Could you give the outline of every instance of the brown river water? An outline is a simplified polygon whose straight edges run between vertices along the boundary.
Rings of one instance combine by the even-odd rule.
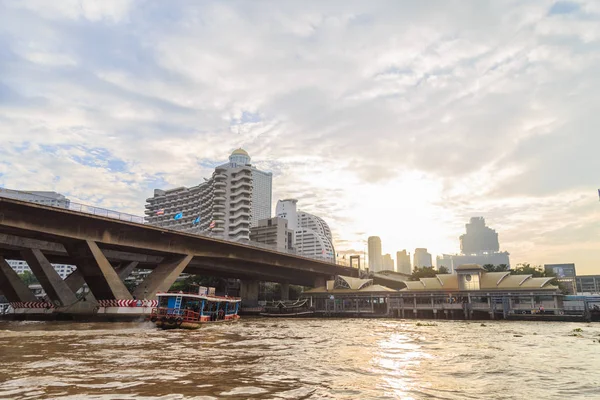
[[[342,319],[320,319],[284,320],[245,318],[236,323],[209,325],[197,331],[161,331],[146,323],[0,322],[0,398],[15,399],[404,399],[600,399],[600,324],[535,322],[482,322]],[[576,328],[583,330],[572,337]]]

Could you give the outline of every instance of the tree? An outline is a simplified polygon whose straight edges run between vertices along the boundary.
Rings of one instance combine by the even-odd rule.
[[[136,289],[137,285],[134,281],[126,280],[125,279],[124,283],[125,286],[128,290],[131,294]]]
[[[434,277],[436,276],[437,272],[434,268],[435,267],[415,267],[411,276],[409,280],[413,281],[417,281],[421,278]]]
[[[555,276],[551,273],[545,271],[543,267],[539,266],[532,266],[528,263],[517,264],[517,267],[511,271],[511,275],[532,275],[532,277],[540,277]]]
[[[508,265],[504,264],[496,265],[490,264],[486,264],[482,267],[488,272],[507,272],[510,270]]]
[[[568,294],[569,292],[566,286],[563,282],[557,281],[555,273],[551,270],[546,270],[541,266],[532,266],[528,263],[517,264],[517,268],[511,270],[511,274],[516,275],[532,275],[532,277],[554,277],[549,283],[558,287],[562,294]]]
[[[24,271],[23,273],[19,274],[19,277],[23,280],[26,285],[36,284],[40,283],[39,282],[35,275],[30,271]]]
[[[438,269],[438,274],[449,274],[449,272],[448,268],[444,266],[440,266]]]

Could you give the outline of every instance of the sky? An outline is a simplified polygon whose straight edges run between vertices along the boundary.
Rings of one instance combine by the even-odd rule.
[[[369,235],[380,235],[385,253],[425,246],[434,255],[460,252],[459,238],[471,216],[482,216],[499,234],[501,249],[511,252],[511,264],[575,262],[578,274],[600,274],[600,155],[600,1],[593,1],[335,1],[173,1],[0,0],[0,186],[17,190],[55,190],[76,201],[140,215],[153,189],[197,185],[238,146],[248,150],[256,167],[273,172],[273,199],[298,198],[298,208],[322,216],[333,229],[336,248],[342,252],[364,252]]]

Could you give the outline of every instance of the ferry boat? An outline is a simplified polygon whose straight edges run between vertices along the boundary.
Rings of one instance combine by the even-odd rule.
[[[202,324],[219,322],[236,321],[239,317],[238,312],[240,307],[241,299],[233,297],[214,295],[214,288],[212,293],[202,293],[201,289],[198,294],[177,292],[157,293],[158,306],[152,310],[150,317],[150,321],[156,324],[156,326],[165,329],[198,329]]]
[[[265,306],[264,311],[260,313],[261,316],[272,317],[280,317],[284,318],[297,317],[312,317],[315,313],[313,308],[308,306],[308,299],[302,299],[295,301],[279,301],[269,305]]]

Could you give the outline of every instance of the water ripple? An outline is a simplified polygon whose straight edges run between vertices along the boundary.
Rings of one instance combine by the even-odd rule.
[[[21,399],[51,398],[62,399],[201,399],[450,399],[577,399],[598,398],[600,358],[600,324],[489,322],[484,325],[472,322],[438,321],[435,326],[419,326],[416,321],[394,320],[278,320],[244,319],[237,323],[212,325],[196,331],[159,331],[150,324],[66,323],[16,323],[0,322],[0,398]],[[574,328],[581,328],[580,336],[570,336]]]

